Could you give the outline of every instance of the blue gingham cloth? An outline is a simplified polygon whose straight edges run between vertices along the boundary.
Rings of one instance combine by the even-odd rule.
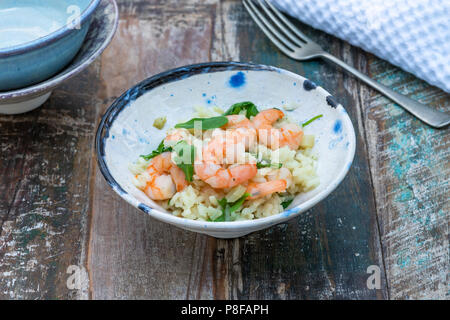
[[[336,36],[368,51],[389,62],[450,93],[450,0],[271,0],[277,7],[311,26]]]

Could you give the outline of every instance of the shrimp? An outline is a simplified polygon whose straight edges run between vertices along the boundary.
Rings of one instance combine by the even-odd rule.
[[[242,128],[253,129],[253,123],[244,115],[230,115],[226,116],[229,122],[222,128],[229,129]]]
[[[273,150],[286,146],[293,150],[297,150],[301,143],[303,135],[303,131],[298,125],[291,123],[287,124],[282,128],[273,128],[272,124],[278,120],[284,118],[284,113],[277,109],[269,109],[260,112],[256,116],[252,118],[251,122],[258,132],[258,136],[259,142],[267,146]]]
[[[236,164],[235,154],[230,151],[243,150],[245,149],[244,143],[236,131],[234,134],[218,135],[213,138],[204,149],[202,155],[202,159],[197,159],[194,166],[197,176],[212,187],[217,189],[230,188],[245,183],[256,175],[257,171],[256,163],[254,162],[241,164]],[[227,168],[222,165],[224,156],[228,163],[235,163]]]
[[[288,189],[293,183],[293,179],[291,171],[287,168],[283,167],[282,168],[274,170],[274,172],[272,172],[267,175],[267,179],[270,181],[278,180],[282,179],[286,181],[287,185],[286,186]]]
[[[257,138],[257,133],[251,121],[243,115],[230,115],[226,117],[228,118],[228,122],[223,128],[227,130],[233,135],[238,136],[240,141],[244,141],[245,145],[245,150],[249,150],[256,146]]]
[[[277,192],[282,192],[286,190],[287,184],[286,180],[282,179],[278,179],[280,180],[276,180],[259,183],[250,183],[247,188],[247,193],[251,194],[250,195],[247,199],[247,200],[251,200],[263,197],[270,194]]]
[[[178,128],[176,129],[170,130],[168,135],[166,136],[164,140],[165,144],[170,145],[172,145],[181,140],[186,140],[188,136],[189,138],[189,133],[187,129],[182,128]]]
[[[184,172],[171,160],[171,152],[165,152],[153,158],[146,170],[150,177],[150,179],[147,183],[144,191],[152,200],[163,200],[171,198],[175,193],[183,190],[187,185]]]

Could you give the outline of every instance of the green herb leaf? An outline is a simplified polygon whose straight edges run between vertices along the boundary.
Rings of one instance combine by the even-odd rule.
[[[185,174],[186,179],[188,182],[192,182],[192,178],[194,173],[194,168],[192,164],[179,164],[177,165]]]
[[[308,125],[312,122],[322,117],[323,115],[321,114],[319,115],[318,115],[314,117],[302,124],[302,127],[304,127]]]
[[[146,155],[140,155],[140,157],[141,157],[148,161],[149,160],[155,157],[160,154],[168,151],[172,151],[172,148],[170,147],[165,147],[164,144],[164,139],[158,146],[156,150],[152,151],[150,154]]]
[[[246,117],[250,119],[251,116],[256,116],[259,112],[257,108],[252,102],[246,101],[247,102],[242,102],[234,104],[223,114],[224,116],[229,115],[233,115],[240,114],[244,109],[246,112]]]
[[[222,198],[224,199],[218,200],[219,205],[223,208],[221,209],[225,209],[225,208],[227,204],[227,202],[226,198]]]
[[[250,196],[250,194],[248,193],[244,193],[244,194],[240,199],[233,203],[230,209],[230,213],[234,213],[235,211],[239,210],[242,205],[246,199],[246,198]]]
[[[215,222],[224,222],[225,220],[225,216],[224,212],[221,216],[214,220],[211,221]]]
[[[214,222],[218,222],[231,221],[231,214],[238,210],[239,210],[246,198],[250,196],[250,194],[246,193],[243,196],[235,202],[233,203],[228,203],[226,199],[227,198],[224,198],[220,200],[218,200],[218,202],[222,209],[223,214],[221,216],[214,220]]]
[[[265,161],[263,162],[259,162],[257,163],[257,167],[258,169],[270,167],[273,168],[278,169],[282,167],[282,163],[272,163]]]
[[[194,173],[195,147],[193,145],[189,145],[185,140],[180,140],[173,148],[173,149],[177,155],[174,160],[178,167],[185,173],[185,177],[188,182],[192,182],[192,178]]]
[[[223,126],[228,123],[228,119],[224,116],[216,116],[218,117],[202,118],[194,118],[184,123],[180,123],[174,126],[177,128],[193,129],[196,122],[200,122],[201,127],[199,127],[203,130],[207,130],[210,129],[219,128]]]
[[[212,221],[214,222],[224,222],[225,220],[225,210],[227,206],[227,200],[224,198],[220,200],[218,200],[218,202],[222,209],[222,215]]]
[[[282,202],[281,204],[283,208],[284,209],[285,209],[293,202],[294,198],[290,198],[292,199],[288,199]]]

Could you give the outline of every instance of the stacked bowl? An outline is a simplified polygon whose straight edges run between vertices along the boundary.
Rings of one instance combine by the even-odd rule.
[[[16,114],[26,112],[38,107],[46,101],[54,88],[67,79],[83,70],[98,57],[110,42],[117,28],[118,16],[117,6],[114,0],[49,0],[45,1],[37,0],[1,0],[0,5],[0,114]]]

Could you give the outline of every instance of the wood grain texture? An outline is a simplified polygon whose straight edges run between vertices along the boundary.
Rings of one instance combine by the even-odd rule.
[[[52,98],[40,109],[23,115],[0,117],[0,147],[2,151],[0,157],[0,218],[0,299],[53,299],[82,298],[86,296],[85,290],[69,291],[66,285],[67,276],[66,271],[70,265],[83,265],[85,245],[87,234],[87,219],[89,192],[86,182],[90,173],[86,168],[90,167],[94,127],[95,112],[92,108],[92,98],[97,89],[96,82],[91,82],[97,72],[94,66],[67,83],[53,94]]]
[[[371,164],[383,246],[385,254],[386,267],[391,296],[394,299],[449,299],[448,285],[450,265],[449,246],[449,225],[450,209],[449,205],[450,153],[450,137],[448,128],[437,130],[425,125],[397,106],[374,92],[367,108],[363,109]],[[370,63],[371,76],[398,91],[433,107],[450,112],[450,96],[439,89],[435,88],[379,59],[371,56]]]
[[[311,79],[331,92],[346,107],[357,130],[357,145],[356,156],[351,170],[343,182],[329,197],[301,216],[284,224],[252,235],[243,239],[242,249],[243,281],[243,291],[241,296],[260,299],[380,299],[388,297],[384,273],[382,275],[382,288],[378,290],[368,289],[366,284],[368,267],[375,264],[384,270],[373,191],[371,185],[367,148],[364,139],[364,129],[360,112],[368,95],[358,82],[333,67],[317,61],[302,63],[293,61],[280,54],[278,50],[267,40],[243,12],[239,32],[241,60],[250,60],[260,63],[275,65],[303,75]],[[334,38],[299,23],[301,30],[320,43],[328,51],[346,61],[354,61],[364,70],[367,66],[364,53]]]
[[[183,231],[172,226],[158,222],[130,206],[113,193],[97,169],[91,185],[94,192],[92,203],[92,225],[89,258],[89,268],[92,299],[116,298],[154,299],[213,298],[212,260],[215,244],[206,237]],[[99,95],[100,100],[110,101],[134,84],[156,73],[182,65],[210,60],[216,24],[216,12],[219,8],[217,2],[210,1],[195,7],[191,1],[178,2],[134,1],[121,3],[121,18],[118,31],[114,40],[102,57],[101,79],[103,88]]]
[[[284,299],[448,299],[449,241],[449,129],[434,130],[421,123],[396,106],[333,66],[317,61],[301,63],[290,60],[281,54],[256,27],[239,0],[119,0],[121,19],[115,39],[99,60],[87,70],[58,89],[42,108],[20,116],[0,116],[0,299]],[[95,130],[101,116],[113,100],[134,84],[156,73],[182,65],[212,60],[240,60],[275,65],[306,76],[331,92],[347,109],[357,132],[356,158],[348,175],[340,186],[325,200],[301,216],[286,223],[235,240],[221,240],[181,230],[155,220],[130,206],[112,191],[97,168],[93,143]],[[302,30],[333,54],[385,84],[437,108],[449,111],[449,96],[389,64],[322,32],[298,23]],[[69,265],[86,267],[90,279],[79,290],[69,290],[66,285]],[[366,287],[367,269],[371,264],[381,267],[382,289],[373,290]]]

